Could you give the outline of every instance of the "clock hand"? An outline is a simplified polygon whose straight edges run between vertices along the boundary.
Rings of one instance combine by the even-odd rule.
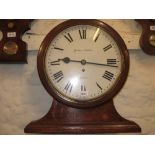
[[[64,63],[77,62],[82,64],[83,65],[89,64],[96,65],[106,66],[113,67],[118,67],[118,66],[107,64],[103,64],[91,62],[87,62],[87,61],[83,59],[80,61],[76,60],[72,60],[68,57],[66,57],[62,59],[57,59],[59,60],[58,61],[62,60]]]
[[[107,64],[103,64],[91,62],[86,62],[86,64],[88,64],[99,65],[104,66],[115,67],[119,67],[118,66]]]
[[[58,59],[59,62],[60,60],[64,62],[64,63],[77,62],[81,63],[81,61],[76,60],[72,60],[68,57],[66,57],[62,59]]]

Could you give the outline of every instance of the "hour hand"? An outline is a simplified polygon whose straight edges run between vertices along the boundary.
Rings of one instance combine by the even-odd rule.
[[[63,61],[65,63],[69,63],[70,62],[70,58],[66,57],[62,59],[59,59],[55,61],[50,62],[51,65],[60,65],[60,61]]]
[[[68,63],[72,62],[81,63],[81,61],[77,60],[73,60],[68,57],[66,57],[62,59],[58,59],[60,62],[60,60],[64,62],[64,63]]]
[[[65,63],[69,63],[70,62],[70,58],[68,57],[66,57],[62,59],[58,59],[58,61],[63,61]]]
[[[60,60],[58,58],[58,60],[50,62],[51,65],[60,65]]]

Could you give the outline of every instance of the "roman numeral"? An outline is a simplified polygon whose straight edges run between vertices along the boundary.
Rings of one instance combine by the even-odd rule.
[[[104,75],[101,77],[103,77],[108,80],[111,81],[114,75],[114,74],[108,71],[105,71]]]
[[[104,51],[110,50],[108,49],[112,48],[112,45],[110,44],[103,48]]]
[[[86,87],[83,85],[81,85],[81,91],[86,91]]]
[[[86,39],[86,30],[82,30],[82,33],[81,30],[79,30],[79,34],[81,39]]]
[[[68,32],[67,35],[64,36],[70,43],[74,41],[73,40],[70,34]]]
[[[56,47],[53,48],[57,50],[63,51],[64,49]]]
[[[116,64],[117,63],[116,59],[107,59],[107,64],[111,65],[112,64]]]
[[[96,81],[96,84],[101,91],[102,89],[102,88]]]
[[[65,87],[64,89],[65,89],[67,93],[68,89],[70,93],[71,92],[73,87],[73,83],[72,85],[71,82],[68,82]]]
[[[53,75],[54,79],[58,81],[57,82],[61,81],[63,78],[63,73],[64,72],[60,71],[54,74]]]
[[[52,65],[60,65],[59,61],[53,61],[49,63]]]

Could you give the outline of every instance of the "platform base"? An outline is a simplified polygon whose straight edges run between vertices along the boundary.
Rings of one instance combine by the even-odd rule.
[[[69,107],[59,103],[56,101],[54,101],[50,110],[47,115],[46,115],[42,118],[40,120],[34,121],[27,125],[24,130],[26,134],[27,133],[49,134],[95,134],[126,133],[134,133],[141,132],[141,128],[135,123],[132,121],[127,120],[120,116],[117,112],[113,104],[113,101],[110,101],[107,103],[97,107],[88,109],[78,109]]]

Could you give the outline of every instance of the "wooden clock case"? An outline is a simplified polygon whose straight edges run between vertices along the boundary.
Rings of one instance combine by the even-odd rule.
[[[0,29],[2,32],[3,36],[1,41],[0,42],[0,63],[27,63],[27,44],[22,40],[22,36],[26,31],[30,29],[30,23],[34,20],[26,19],[1,19],[0,22]]]
[[[136,132],[140,132],[141,130],[137,124],[132,121],[127,120],[120,116],[114,107],[113,98],[120,90],[124,84],[126,80],[128,74],[129,66],[129,57],[127,49],[123,41],[119,35],[110,27],[104,23],[97,20],[69,20],[59,25],[50,32],[46,37],[42,43],[39,51],[37,65],[39,74],[41,81],[45,88],[48,92],[53,98],[53,102],[51,107],[48,113],[42,118],[38,120],[32,122],[26,126],[25,131],[27,133],[33,133],[56,134],[92,134],[115,133]],[[112,89],[112,90],[105,95],[101,97],[91,101],[87,102],[87,101],[80,103],[76,101],[72,100],[66,100],[56,91],[50,86],[49,81],[46,75],[45,70],[45,65],[44,61],[45,61],[46,51],[51,41],[58,33],[71,26],[82,25],[90,25],[99,27],[108,32],[114,39],[117,42],[122,54],[124,61],[122,73],[116,85]]]
[[[142,32],[139,43],[142,50],[147,54],[151,55],[155,55],[155,20],[147,19],[136,19],[136,20],[142,27]]]

